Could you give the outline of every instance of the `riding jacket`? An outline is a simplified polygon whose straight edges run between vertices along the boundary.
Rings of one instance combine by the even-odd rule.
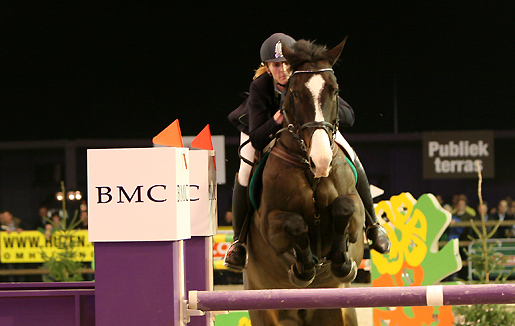
[[[275,136],[276,132],[282,128],[282,124],[277,124],[272,116],[280,109],[281,103],[281,93],[277,91],[274,84],[273,77],[266,73],[264,73],[253,81],[250,85],[248,97],[238,108],[229,114],[228,119],[236,126],[238,130],[249,135],[253,147],[257,150],[263,150]],[[339,126],[350,127],[354,124],[355,118],[353,109],[349,104],[338,96],[339,114]]]

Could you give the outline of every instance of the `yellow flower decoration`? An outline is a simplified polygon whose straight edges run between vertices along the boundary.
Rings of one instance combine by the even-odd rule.
[[[419,209],[414,209],[416,201],[410,193],[403,193],[399,195],[391,197],[389,201],[381,201],[376,207],[376,215],[380,217],[384,216],[387,221],[383,221],[382,225],[386,228],[390,239],[392,243],[390,253],[383,255],[371,250],[372,258],[380,274],[397,274],[401,269],[404,261],[413,266],[418,266],[425,258],[427,251],[427,245],[425,244],[427,232],[427,221],[425,216]]]
[[[238,326],[251,326],[251,322],[249,318],[245,317],[242,317],[239,321]]]

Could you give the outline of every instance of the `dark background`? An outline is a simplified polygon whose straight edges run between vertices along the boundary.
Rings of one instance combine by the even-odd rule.
[[[271,33],[284,32],[298,39],[303,38],[333,47],[349,35],[340,63],[335,69],[344,98],[355,108],[357,121],[346,133],[389,133],[394,131],[394,79],[397,85],[398,132],[416,132],[430,130],[513,129],[515,34],[515,6],[509,1],[420,1],[280,1],[272,3],[249,1],[174,2],[170,1],[113,2],[69,1],[3,1],[0,5],[2,40],[0,44],[2,81],[0,141],[47,139],[110,138],[151,138],[176,119],[180,120],[183,135],[195,135],[209,122],[213,134],[236,136],[238,132],[227,122],[226,115],[240,104],[239,93],[248,89],[254,69],[259,63],[259,47]]]

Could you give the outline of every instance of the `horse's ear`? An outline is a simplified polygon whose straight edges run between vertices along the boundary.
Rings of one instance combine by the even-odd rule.
[[[289,62],[291,62],[291,57],[292,59],[294,54],[293,51],[284,43],[281,44],[282,53],[284,57]]]
[[[345,36],[344,40],[338,45],[329,51],[328,50],[327,56],[332,67],[335,64],[339,57],[340,56],[345,44],[348,37],[349,36]]]

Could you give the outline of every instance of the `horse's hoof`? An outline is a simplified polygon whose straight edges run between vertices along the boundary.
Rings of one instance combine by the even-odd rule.
[[[312,270],[312,273],[307,274],[309,275],[299,273],[297,268],[295,264],[294,263],[290,269],[289,269],[288,273],[289,279],[292,284],[297,286],[300,287],[306,287],[310,285],[313,281],[316,275],[316,271],[314,267]]]
[[[351,263],[347,263],[345,262],[340,265],[334,264],[334,262],[332,262],[331,266],[331,270],[334,276],[336,276],[338,278],[342,278],[346,277],[351,273],[352,269],[352,265]]]
[[[356,278],[358,270],[357,265],[355,261],[352,261],[349,272],[348,271],[347,275],[336,275],[333,269],[333,274],[338,277],[339,280],[343,283],[348,283],[352,282]]]

